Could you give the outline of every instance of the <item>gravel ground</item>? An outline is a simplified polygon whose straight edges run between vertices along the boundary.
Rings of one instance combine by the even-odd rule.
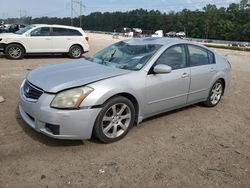
[[[231,88],[216,108],[206,108],[200,105],[195,105],[146,120],[137,127],[133,128],[124,140],[108,145],[102,144],[95,140],[83,141],[65,141],[52,139],[35,132],[24,123],[17,112],[18,96],[18,89],[25,76],[30,70],[40,66],[57,62],[68,61],[66,57],[59,55],[30,56],[18,61],[12,61],[0,56],[0,95],[6,99],[0,105],[0,188],[6,188],[21,187],[25,188],[34,187],[77,187],[131,187],[212,187],[250,187],[250,80],[250,53],[216,49],[220,54],[227,55],[232,65],[233,78]],[[107,45],[118,40],[106,35],[90,34],[91,52],[85,55],[88,56]]]

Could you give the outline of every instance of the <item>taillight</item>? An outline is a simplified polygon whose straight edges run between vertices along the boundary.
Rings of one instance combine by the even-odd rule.
[[[86,41],[89,42],[89,37],[85,37]]]

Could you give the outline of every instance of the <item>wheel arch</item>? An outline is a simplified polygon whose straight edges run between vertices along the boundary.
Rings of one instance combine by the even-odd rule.
[[[140,122],[138,122],[139,114],[139,103],[135,96],[132,95],[132,94],[125,92],[120,92],[122,93],[118,93],[108,98],[103,104],[104,104],[108,101],[115,97],[120,96],[124,97],[131,101],[132,102],[135,109],[135,122],[138,123]]]
[[[81,47],[82,51],[83,52],[84,52],[84,48],[81,44],[77,43],[72,43],[74,44],[71,44],[68,50],[68,53],[73,46],[77,46]]]
[[[217,81],[220,80],[223,84],[223,91],[222,96],[224,93],[224,91],[226,87],[226,83],[225,79],[221,77],[222,78],[218,78]]]
[[[12,45],[14,44],[19,45],[24,49],[24,53],[26,53],[26,49],[24,45],[22,43],[16,42],[10,42],[12,43],[5,44],[4,47],[4,52],[6,50],[7,46]]]

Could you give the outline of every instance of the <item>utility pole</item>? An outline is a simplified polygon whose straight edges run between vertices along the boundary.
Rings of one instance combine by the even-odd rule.
[[[82,0],[71,0],[71,24],[73,27],[73,22],[74,12],[73,14],[74,10],[74,4],[80,5],[79,6],[79,10],[80,8],[79,12],[80,16],[79,14],[79,19],[80,21],[79,26],[82,27],[82,8],[85,7],[83,4]],[[77,12],[76,14],[78,14]]]
[[[80,1],[80,28],[82,28],[82,8],[83,6],[82,1]]]
[[[73,0],[71,0],[71,26],[73,26]]]

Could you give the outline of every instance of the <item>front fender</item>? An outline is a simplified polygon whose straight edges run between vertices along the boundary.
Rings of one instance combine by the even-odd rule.
[[[27,45],[24,45],[26,44],[22,41],[18,39],[13,39],[15,40],[6,38],[5,40],[4,38],[2,45],[3,43],[6,47],[7,46],[11,44],[17,44],[22,45],[25,51],[27,50]]]

